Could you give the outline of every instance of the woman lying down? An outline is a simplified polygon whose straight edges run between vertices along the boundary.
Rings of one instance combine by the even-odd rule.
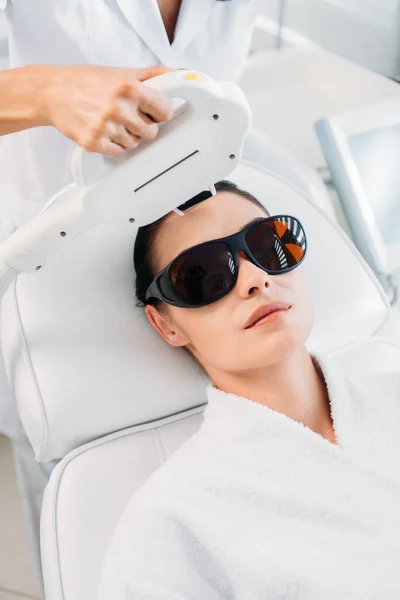
[[[306,235],[300,222],[293,216],[270,216],[254,197],[226,181],[218,183],[216,196],[186,208],[184,217],[173,213],[139,231],[134,253],[137,276],[137,298],[144,304],[149,323],[170,346],[185,347],[211,378],[202,426],[147,481],[132,499],[123,516],[105,560],[99,600],[223,600],[298,599],[307,600],[400,599],[400,376],[388,374],[357,381],[329,360],[310,355],[304,346],[313,324],[313,313],[301,264],[306,254]]]

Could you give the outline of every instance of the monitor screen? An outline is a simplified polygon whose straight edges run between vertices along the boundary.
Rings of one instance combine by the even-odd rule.
[[[394,125],[389,127],[367,131],[348,138],[348,143],[369,203],[375,217],[378,229],[384,242],[389,245],[400,242],[400,125]]]

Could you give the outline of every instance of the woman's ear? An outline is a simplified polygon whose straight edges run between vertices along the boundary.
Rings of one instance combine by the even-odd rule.
[[[146,305],[145,310],[146,315],[149,321],[152,326],[166,342],[172,346],[179,347],[187,346],[189,344],[189,340],[184,333],[180,331],[178,327],[174,323],[166,311],[163,313],[158,310],[152,305]]]

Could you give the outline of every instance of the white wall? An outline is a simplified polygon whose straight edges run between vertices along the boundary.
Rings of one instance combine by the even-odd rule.
[[[392,77],[400,75],[400,62],[398,56],[400,52],[400,0],[286,0],[285,26],[307,37],[316,43],[336,53],[340,54],[381,73]],[[276,17],[278,0],[273,0],[266,2],[265,15],[272,19]]]

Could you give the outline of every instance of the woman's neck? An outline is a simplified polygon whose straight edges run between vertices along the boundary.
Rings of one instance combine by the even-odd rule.
[[[307,426],[333,443],[335,442],[328,392],[322,372],[314,362],[307,350],[304,346],[292,354],[287,359],[265,368],[243,373],[229,373],[225,372],[209,373],[216,387],[225,392],[231,393],[265,405]]]

